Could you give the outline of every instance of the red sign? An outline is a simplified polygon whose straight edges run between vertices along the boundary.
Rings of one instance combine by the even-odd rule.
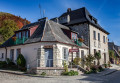
[[[79,52],[79,49],[69,49],[69,52]]]

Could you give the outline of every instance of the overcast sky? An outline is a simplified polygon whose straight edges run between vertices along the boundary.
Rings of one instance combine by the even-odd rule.
[[[114,44],[120,45],[120,0],[0,0],[0,11],[2,12],[6,12],[11,13],[15,15],[20,16],[23,18],[25,18],[30,21],[33,22],[37,21],[41,16],[40,13],[39,5],[40,3],[42,14],[44,9],[45,10],[45,14],[44,15],[50,19],[51,18],[60,16],[62,13],[66,12],[67,8],[71,8],[73,10],[83,7],[86,7],[91,14],[96,18],[98,19],[98,23],[106,30],[111,33],[110,34],[109,37],[110,41],[114,41],[116,43]]]

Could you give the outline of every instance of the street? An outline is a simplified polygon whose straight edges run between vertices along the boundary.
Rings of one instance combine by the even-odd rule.
[[[38,76],[29,76],[17,75],[13,74],[5,73],[0,72],[0,78],[1,82],[0,83],[120,83],[120,71],[117,71],[113,73],[105,76],[99,76],[90,74],[92,75],[86,75],[82,74],[84,75],[74,76],[44,76],[46,77]]]

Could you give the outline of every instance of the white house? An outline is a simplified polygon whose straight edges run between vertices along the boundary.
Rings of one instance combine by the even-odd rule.
[[[32,23],[22,27],[20,30],[16,31],[14,35],[4,43],[1,45],[0,50],[0,60],[5,62],[6,58],[10,58],[12,61],[16,63],[17,58],[19,54],[23,54],[24,58],[25,57],[27,64],[26,66],[30,69],[28,70],[33,70],[33,72],[39,73],[43,72],[43,71],[48,73],[49,71],[49,74],[59,74],[62,72],[63,68],[63,61],[67,61],[69,62],[75,58],[76,56],[83,57],[87,55],[88,53],[88,48],[85,44],[78,41],[77,33],[75,31],[71,31],[69,28],[58,23],[56,23],[46,18],[41,18],[43,19],[39,19],[38,22]]]

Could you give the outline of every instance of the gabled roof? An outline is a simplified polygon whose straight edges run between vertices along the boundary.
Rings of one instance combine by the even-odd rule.
[[[68,15],[70,16],[70,22],[63,25],[67,25],[67,26],[76,24],[81,23],[88,22],[93,25],[97,27],[99,29],[108,34],[110,33],[108,32],[102,28],[99,24],[94,22],[94,21],[90,19],[91,16],[93,20],[94,19],[97,23],[97,19],[91,15],[85,7],[78,9],[67,12],[63,13],[59,18],[64,17]]]
[[[47,19],[40,21],[34,24],[40,25],[38,27],[32,35],[32,36],[27,39],[24,43],[25,44],[33,43],[38,42],[58,42],[68,44],[78,46],[73,42],[72,41],[72,40],[68,38],[68,36],[64,34],[63,30],[61,29],[65,29],[70,30],[69,28],[63,25],[59,24]],[[11,45],[12,46],[10,43],[10,40],[12,37],[9,39],[8,38],[8,42],[7,40],[3,45],[0,46],[3,47],[7,47]],[[35,25],[32,25],[35,23],[31,24],[31,26],[29,25],[28,24],[25,28],[25,26],[21,29],[24,29],[28,28]],[[86,45],[82,44],[81,48],[82,47],[88,48]]]

